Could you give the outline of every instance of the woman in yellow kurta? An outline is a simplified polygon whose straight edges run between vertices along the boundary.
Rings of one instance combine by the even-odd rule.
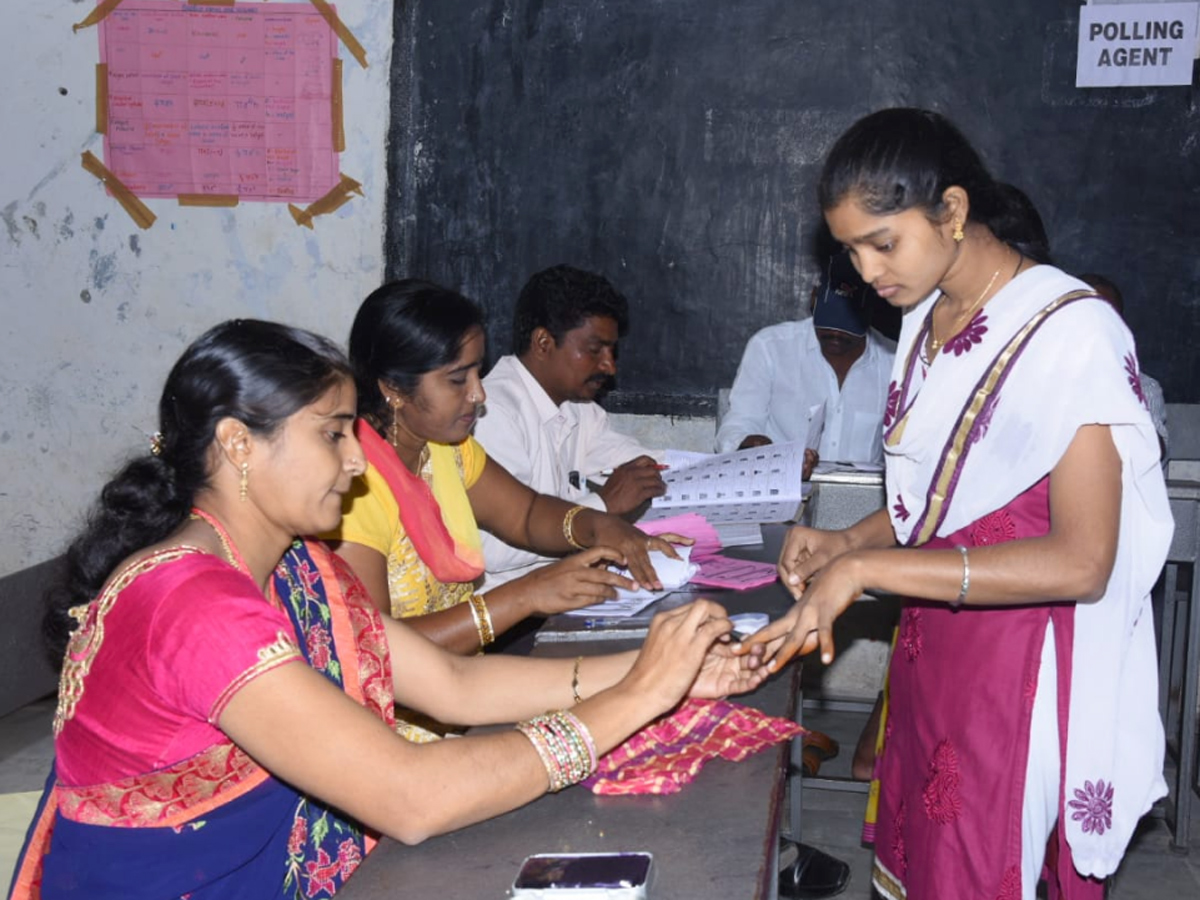
[[[428,282],[407,280],[383,285],[363,302],[351,331],[350,353],[359,393],[358,434],[370,463],[367,473],[346,500],[342,528],[328,536],[338,553],[357,571],[380,609],[405,619],[436,642],[458,652],[474,652],[527,616],[553,614],[613,597],[617,587],[633,587],[635,583],[608,570],[603,563],[626,565],[640,586],[661,587],[647,556],[651,548],[675,555],[668,542],[645,535],[620,518],[532,492],[491,459],[469,434],[485,396],[480,378],[484,352],[483,314],[468,298]],[[551,556],[581,551],[480,595],[474,588],[483,571],[478,525],[510,543]]]
[[[386,558],[388,607],[385,611],[397,618],[420,616],[451,608],[474,594],[474,580],[442,582],[424,561],[406,530],[395,494],[380,470],[371,465],[347,497],[346,516],[337,534],[341,541],[355,543],[373,550]],[[466,492],[477,483],[488,460],[483,449],[472,437],[456,445],[429,444],[421,475],[430,488],[449,532],[463,535],[464,546],[479,551],[478,531]],[[390,452],[382,439],[382,453]],[[366,432],[361,424],[358,431]]]

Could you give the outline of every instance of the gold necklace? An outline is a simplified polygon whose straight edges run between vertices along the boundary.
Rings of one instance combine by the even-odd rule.
[[[195,507],[189,517],[192,521],[204,521],[212,528],[220,543],[225,559],[232,567],[241,571],[246,568],[244,563],[239,564],[240,554],[235,553],[223,528],[218,523],[215,518],[201,510]]]
[[[973,312],[978,308],[993,286],[1001,269],[996,269],[980,296],[965,310],[957,314],[951,321],[951,335],[956,333],[954,328],[963,317]],[[937,329],[935,320],[931,317],[930,346],[930,358],[936,355],[945,342],[937,338]],[[938,302],[948,295],[943,292]]]

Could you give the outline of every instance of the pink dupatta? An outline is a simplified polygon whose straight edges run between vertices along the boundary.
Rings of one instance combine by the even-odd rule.
[[[468,503],[460,480],[456,483],[461,498],[444,496],[443,491],[451,487],[438,485],[439,473],[435,471],[433,489],[423,479],[408,471],[389,444],[365,420],[359,419],[356,424],[356,433],[368,461],[382,475],[392,492],[399,510],[400,521],[420,558],[436,578],[443,583],[462,583],[474,581],[484,573],[483,558],[476,525],[467,504],[466,514],[459,519],[470,519],[456,524],[454,516],[446,517],[443,505],[448,502]]]

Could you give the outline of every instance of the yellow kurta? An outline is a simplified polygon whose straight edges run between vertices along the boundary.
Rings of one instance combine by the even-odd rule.
[[[343,518],[339,529],[323,536],[330,540],[354,542],[376,550],[386,557],[391,613],[397,619],[448,609],[470,597],[476,587],[472,582],[443,584],[433,575],[418,555],[401,522],[397,502],[386,481],[372,465],[344,498]],[[429,483],[435,471],[439,475],[454,473],[465,489],[471,488],[481,475],[487,458],[484,450],[472,437],[456,445],[428,444],[430,458],[420,474]]]

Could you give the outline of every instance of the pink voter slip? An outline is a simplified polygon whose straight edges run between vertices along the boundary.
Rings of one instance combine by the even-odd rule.
[[[695,561],[700,565],[700,572],[692,577],[691,583],[703,586],[745,590],[768,584],[777,579],[777,569],[774,563],[748,560],[734,559],[722,556],[708,556]]]

